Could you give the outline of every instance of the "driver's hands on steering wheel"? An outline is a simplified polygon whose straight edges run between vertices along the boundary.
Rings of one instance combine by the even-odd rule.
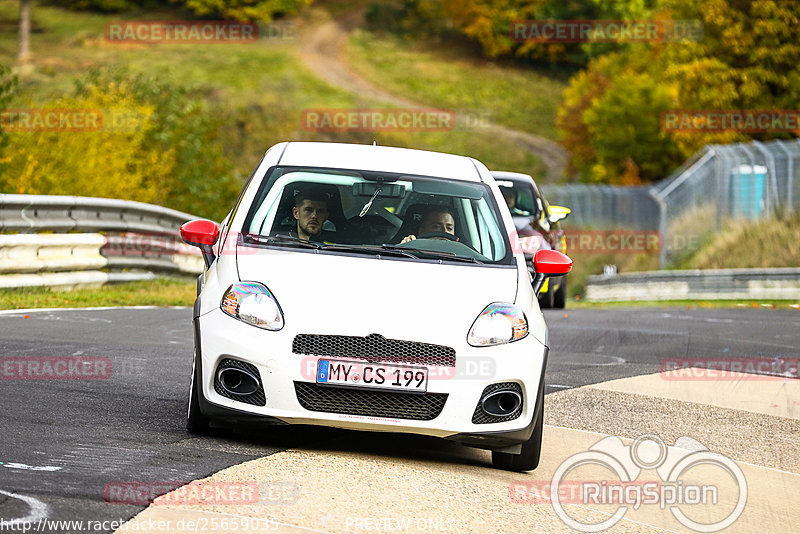
[[[434,231],[420,234],[419,239],[436,239],[443,240],[458,241],[458,238],[454,235],[446,232]],[[409,235],[404,238],[400,243],[401,244],[411,241],[419,238],[413,235]]]

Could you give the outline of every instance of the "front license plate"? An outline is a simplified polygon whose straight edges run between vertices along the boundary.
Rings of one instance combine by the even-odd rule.
[[[316,383],[323,384],[365,388],[397,390],[412,392],[427,392],[428,369],[423,367],[416,367],[404,365],[380,364],[352,361],[333,360],[319,359],[318,364]]]

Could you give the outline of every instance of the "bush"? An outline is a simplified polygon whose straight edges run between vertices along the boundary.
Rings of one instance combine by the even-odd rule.
[[[223,113],[206,108],[179,86],[144,76],[129,76],[120,71],[101,73],[97,71],[89,74],[77,85],[74,95],[62,98],[47,106],[53,109],[101,110],[103,120],[100,131],[54,131],[13,133],[7,150],[9,170],[0,178],[0,187],[7,192],[37,194],[64,194],[116,198],[149,202],[219,220],[225,215],[237,196],[240,186],[218,139]]]
[[[559,132],[566,148],[572,153],[572,167],[587,181],[610,183],[630,183],[659,180],[705,144],[787,137],[785,133],[749,134],[733,130],[720,132],[701,130],[684,132],[663,130],[659,116],[665,110],[787,110],[796,108],[800,70],[796,59],[800,29],[790,21],[800,19],[800,4],[793,0],[716,0],[710,4],[699,5],[692,0],[658,0],[666,19],[702,21],[704,36],[696,41],[639,44],[592,60],[586,70],[572,78],[558,117]]]
[[[13,97],[18,81],[17,77],[13,75],[10,68],[0,64],[0,114],[7,109],[8,105]],[[2,175],[6,165],[9,160],[4,155],[5,149],[8,143],[8,136],[4,128],[0,127],[0,175]]]
[[[268,22],[279,16],[297,13],[301,8],[310,4],[314,0],[172,0],[172,2],[183,6],[199,17],[232,19],[242,21],[257,21]]]

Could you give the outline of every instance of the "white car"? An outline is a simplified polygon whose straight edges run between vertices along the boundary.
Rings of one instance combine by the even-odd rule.
[[[409,149],[353,144],[290,142],[270,147],[221,226],[208,220],[188,221],[181,229],[183,241],[201,248],[207,267],[199,281],[194,311],[195,351],[187,424],[190,431],[201,432],[213,424],[233,425],[245,422],[323,425],[349,429],[424,434],[492,450],[493,466],[514,470],[533,470],[539,463],[543,420],[544,376],[548,353],[547,329],[535,295],[547,275],[560,276],[569,271],[573,262],[559,251],[541,250],[534,259],[537,283],[532,284],[522,251],[513,250],[515,228],[498,187],[484,164],[467,157]]]

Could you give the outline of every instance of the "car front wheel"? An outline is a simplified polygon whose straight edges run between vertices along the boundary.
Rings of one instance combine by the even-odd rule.
[[[533,432],[529,440],[523,443],[519,454],[507,453],[492,451],[492,464],[495,468],[513,471],[525,471],[534,470],[539,465],[542,443],[544,404],[544,388],[540,388],[537,403],[538,413]]]
[[[193,358],[191,385],[190,388],[186,426],[187,429],[190,433],[201,434],[205,432],[209,429],[209,419],[201,413],[199,403],[199,396],[202,395],[202,389],[199,387],[202,375],[196,352]]]

